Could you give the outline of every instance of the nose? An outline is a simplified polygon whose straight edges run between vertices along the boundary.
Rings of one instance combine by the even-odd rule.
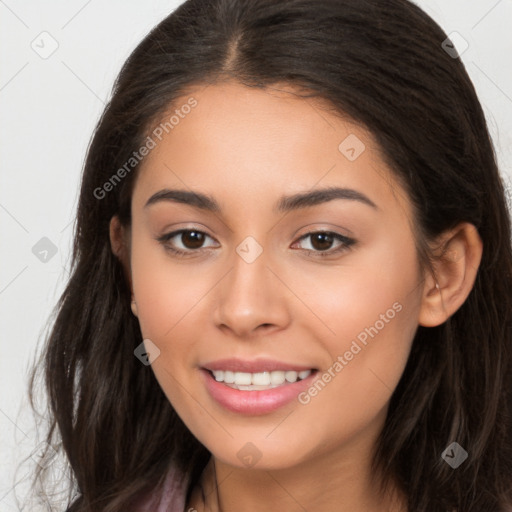
[[[233,265],[231,269],[218,285],[216,293],[216,307],[214,313],[214,320],[217,327],[240,338],[249,338],[258,334],[266,334],[286,328],[290,321],[290,314],[288,301],[290,293],[283,281],[282,277],[277,277],[279,272],[272,268],[272,264],[267,256],[268,251],[264,250],[252,263],[247,261],[235,252],[231,261]]]

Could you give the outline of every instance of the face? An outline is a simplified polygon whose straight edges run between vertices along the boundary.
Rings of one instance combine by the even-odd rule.
[[[194,108],[182,110],[179,121],[157,143],[143,161],[133,191],[130,259],[132,286],[142,335],[161,351],[151,365],[160,386],[188,428],[217,459],[237,467],[288,468],[328,454],[347,452],[372,440],[383,426],[389,400],[403,372],[417,326],[421,297],[421,274],[414,242],[411,204],[380,156],[372,136],[361,127],[324,110],[319,103],[299,98],[290,87],[261,90],[230,83],[195,89],[177,102],[178,109],[193,97],[197,103]],[[207,196],[194,199],[193,193]]]

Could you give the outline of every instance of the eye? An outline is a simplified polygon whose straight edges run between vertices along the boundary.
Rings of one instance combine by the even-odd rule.
[[[310,239],[310,243],[309,244],[311,248],[305,248],[309,255],[311,255],[323,257],[339,253],[348,250],[351,246],[355,244],[355,240],[334,232],[324,231],[316,231],[314,232],[310,232],[302,236],[299,241]],[[333,249],[332,247],[335,242],[338,242],[338,246]]]
[[[157,240],[164,246],[166,250],[178,256],[189,256],[199,252],[199,250],[212,246],[203,246],[206,239],[215,240],[203,231],[193,229],[181,229],[158,237]],[[327,231],[316,231],[304,234],[296,244],[304,240],[310,239],[310,248],[303,248],[310,255],[324,257],[340,253],[347,250],[357,242],[353,239],[349,238],[338,233]],[[337,241],[338,245],[333,248],[332,247]]]
[[[163,244],[166,250],[178,255],[189,255],[195,252],[199,249],[204,249],[203,245],[206,238],[214,239],[202,231],[192,229],[182,229],[164,235],[156,239]],[[176,243],[171,241],[176,238]]]

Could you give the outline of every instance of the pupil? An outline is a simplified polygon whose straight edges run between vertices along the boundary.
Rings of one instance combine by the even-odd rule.
[[[182,241],[187,248],[200,248],[204,240],[204,234],[199,232],[190,231],[182,233]]]
[[[318,233],[312,236],[312,244],[316,249],[320,250],[324,250],[329,249],[332,244],[334,238],[330,235],[325,233]],[[320,244],[314,242],[319,240]]]

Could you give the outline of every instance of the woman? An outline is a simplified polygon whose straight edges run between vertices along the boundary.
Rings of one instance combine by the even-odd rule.
[[[96,129],[84,166],[71,273],[45,352],[45,374],[54,424],[47,441],[60,438],[78,490],[68,511],[185,510],[276,510],[462,512],[508,510],[511,506],[511,320],[512,258],[509,214],[484,115],[466,71],[443,32],[426,14],[407,0],[284,0],[188,0],[153,30],[136,49],[122,68],[112,97]]]

